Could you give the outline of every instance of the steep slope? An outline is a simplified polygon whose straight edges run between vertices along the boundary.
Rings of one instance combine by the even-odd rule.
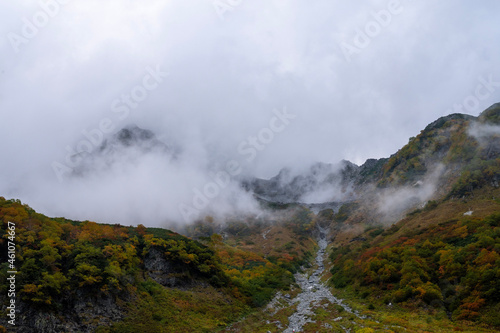
[[[492,331],[500,330],[498,315],[500,308],[500,201],[500,189],[488,186],[473,192],[474,197],[467,200],[448,200],[411,213],[404,219],[389,228],[375,227],[367,227],[350,242],[335,242],[330,256],[333,266],[331,270],[331,285],[339,290],[336,294],[342,296],[346,292],[354,293],[356,301],[371,305],[371,310],[382,313],[395,311],[402,312],[411,312],[425,311],[421,316],[432,315],[437,321],[435,326],[453,325],[457,327],[467,324],[462,321],[472,321],[483,324]]]
[[[290,170],[285,169],[269,180],[256,179],[244,181],[243,186],[254,193],[258,197],[270,202],[287,203],[295,202],[306,203],[315,203],[330,202],[347,203],[358,202],[359,214],[372,216],[370,219],[376,222],[395,222],[406,212],[425,204],[428,200],[440,198],[446,195],[459,196],[465,195],[475,188],[488,184],[498,184],[500,143],[498,122],[500,111],[499,103],[485,110],[479,117],[461,114],[454,114],[440,118],[427,126],[418,136],[410,139],[409,143],[389,158],[377,160],[370,159],[359,167],[347,161],[343,161],[337,165],[317,163],[306,172],[298,175],[292,175]],[[390,207],[393,200],[396,207]]]
[[[456,114],[440,118],[426,127],[418,136],[410,139],[409,143],[388,159],[370,169],[371,181],[362,176],[357,179],[357,212],[347,219],[347,223],[357,223],[362,222],[389,224],[398,221],[409,211],[424,207],[429,200],[440,200],[446,197],[461,197],[471,195],[472,191],[487,185],[497,187],[500,179],[500,139],[498,126],[487,119],[495,119],[500,112],[498,107],[493,106],[481,114],[478,118],[465,115]]]
[[[461,328],[469,321],[480,323],[485,330],[495,331],[500,328],[498,319],[500,287],[498,283],[500,276],[500,189],[499,185],[500,175],[500,105],[496,104],[486,110],[478,118],[456,114],[441,118],[427,126],[420,134],[384,163],[371,187],[352,204],[343,206],[339,213],[328,216],[335,231],[332,254],[331,283],[337,290],[337,296],[350,295],[355,303],[363,303],[368,313],[388,316],[391,311],[405,316],[410,311],[421,314],[414,321],[419,322],[429,314],[436,318],[435,326]],[[396,207],[392,210],[398,212],[400,216],[379,214],[389,202]],[[429,183],[429,178],[434,185],[429,196],[418,197],[418,193]],[[402,195],[415,200],[413,204],[406,205],[407,200],[401,200]]]

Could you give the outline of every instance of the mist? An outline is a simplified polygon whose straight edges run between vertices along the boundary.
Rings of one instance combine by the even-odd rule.
[[[252,176],[269,179],[285,167],[303,169],[316,162],[335,163],[345,159],[360,165],[368,158],[389,157],[434,119],[457,110],[476,115],[497,100],[496,84],[469,104],[478,84],[491,77],[494,82],[500,81],[500,25],[496,13],[500,11],[500,3],[492,0],[475,3],[464,1],[419,2],[366,0],[356,3],[323,0],[315,2],[240,1],[221,11],[212,1],[198,0],[189,2],[153,0],[146,4],[127,1],[76,1],[49,0],[5,2],[0,3],[0,95],[0,196],[19,199],[44,214],[98,222],[162,226],[172,222],[182,224],[209,213],[219,217],[236,212],[259,214],[255,200],[238,186],[239,177]],[[175,157],[130,149],[94,164],[83,175],[72,175],[81,154],[91,154],[105,140],[130,124],[152,131],[159,140],[177,152]],[[340,195],[335,188],[327,188],[304,200],[315,201]],[[214,198],[196,200],[198,191],[205,192]],[[228,183],[223,172],[234,171]]]
[[[157,144],[162,141],[155,141],[151,146],[140,142],[132,142],[128,145],[116,143],[116,134],[107,136],[106,146],[101,145],[90,153],[84,153],[74,167],[61,175],[60,182],[50,177],[43,179],[26,179],[32,186],[31,192],[23,193],[28,202],[33,201],[43,210],[52,212],[56,216],[78,219],[84,216],[88,219],[102,222],[132,225],[142,224],[150,226],[177,226],[194,221],[209,215],[221,219],[234,213],[257,215],[260,211],[258,205],[251,195],[240,187],[236,172],[223,174],[210,162],[209,153],[200,151],[200,146],[183,146],[177,151],[164,149]],[[43,195],[50,187],[50,196]]]
[[[391,187],[376,193],[376,212],[382,217],[379,221],[388,224],[395,223],[411,210],[425,207],[428,201],[433,199],[439,191],[442,176],[446,173],[446,166],[439,163],[429,167],[429,170],[422,179],[409,186]]]
[[[475,138],[480,144],[484,146],[491,142],[491,137],[500,135],[500,125],[481,124],[477,122],[473,122],[470,126],[468,131],[469,135]]]

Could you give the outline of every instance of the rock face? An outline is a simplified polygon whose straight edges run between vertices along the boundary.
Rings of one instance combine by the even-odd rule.
[[[172,263],[168,262],[163,256],[159,250],[151,247],[144,261],[145,268],[148,276],[158,283],[165,286],[170,285],[175,285],[175,277],[168,278],[168,273],[173,271]]]
[[[283,203],[302,203],[313,204],[340,201],[345,201],[352,197],[351,185],[360,171],[358,166],[348,161],[343,161],[338,164],[333,164],[317,163],[311,166],[306,172],[299,174],[293,174],[291,170],[286,168],[281,170],[278,175],[268,180],[260,179],[248,179],[243,182],[243,187],[252,192],[260,198],[267,201]]]
[[[172,288],[187,289],[202,285],[207,287],[208,283],[197,279],[189,273],[187,267],[166,260],[159,249],[152,247],[149,250],[144,260],[144,264],[147,276],[156,282],[166,287]]]
[[[89,333],[94,332],[99,326],[108,326],[114,322],[122,320],[124,316],[124,310],[118,306],[115,298],[103,296],[90,297],[82,295],[79,297],[61,300],[61,308],[57,313],[40,311],[28,305],[22,301],[18,303],[17,326],[12,326],[2,321],[0,324],[9,328],[9,332],[30,333],[51,333],[55,332],[76,333]]]
[[[42,311],[21,301],[18,302],[17,326],[13,327],[6,322],[5,318],[0,318],[0,325],[9,327],[9,331],[23,333],[51,333],[55,332],[74,333],[91,333],[101,326],[108,326],[123,319],[127,310],[119,305],[127,303],[132,296],[126,292],[113,296],[108,296],[102,292],[97,295],[89,296],[88,292],[78,291],[76,296],[70,298],[64,296],[60,299],[53,301],[59,305],[54,311]],[[167,260],[159,249],[151,247],[144,259],[145,278],[149,278],[166,287],[186,290],[198,286],[208,286],[208,283],[199,279],[195,276],[191,276],[187,267]],[[6,312],[5,306],[2,311]]]
[[[363,188],[379,180],[383,173],[382,168],[389,159],[368,159],[363,165],[359,166],[351,162],[344,160],[337,164],[316,163],[303,173],[295,174],[289,169],[282,169],[278,175],[268,180],[262,179],[247,179],[242,182],[242,186],[247,190],[253,192],[257,198],[267,202],[286,204],[291,203],[299,203],[304,205],[316,212],[326,209],[332,209],[336,211],[342,204],[356,200],[358,196],[357,192],[361,192]]]
[[[443,125],[452,120],[465,121],[471,121],[476,119],[476,117],[464,114],[460,114],[456,113],[441,117],[435,121],[429,124],[428,126],[423,130],[428,132],[434,130],[441,128]]]
[[[167,153],[172,152],[172,149],[156,138],[155,134],[149,130],[142,129],[135,125],[134,125],[123,128],[109,139],[105,140],[99,148],[99,151],[104,152],[109,152],[127,147],[135,147],[144,152],[157,151]]]

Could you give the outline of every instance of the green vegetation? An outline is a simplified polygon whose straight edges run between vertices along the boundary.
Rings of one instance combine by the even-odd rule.
[[[477,189],[485,186],[498,184],[500,180],[500,157],[492,160],[486,160],[476,157],[470,163],[454,185],[450,194],[450,196],[460,197],[469,196]]]
[[[482,113],[479,118],[479,121],[483,123],[487,123],[499,125],[500,123],[500,103],[496,103],[489,108],[482,112]]]
[[[208,286],[200,286],[188,291],[183,291],[165,288],[151,280],[147,280],[139,285],[136,301],[125,306],[128,310],[127,317],[121,322],[116,323],[109,328],[103,328],[97,332],[103,333],[108,332],[124,333],[147,332],[204,332],[211,333],[218,328],[222,328],[239,318],[241,314],[247,312],[248,308],[245,304],[219,292],[215,288]]]
[[[372,301],[381,300],[384,305],[391,303],[399,303],[408,308],[432,308],[441,309],[450,315],[453,320],[469,320],[500,327],[498,317],[500,294],[500,214],[496,213],[485,218],[471,218],[454,219],[431,225],[417,232],[408,233],[404,236],[390,242],[371,246],[368,241],[361,245],[353,245],[335,248],[329,256],[333,262],[331,284],[337,288],[353,287],[360,296],[367,297]]]
[[[429,166],[434,166],[437,162],[446,165],[462,165],[466,171],[462,176],[460,182],[455,187],[452,195],[465,195],[470,194],[470,190],[498,180],[496,176],[500,170],[498,155],[498,136],[492,134],[487,145],[481,143],[468,133],[474,117],[459,114],[455,114],[446,117],[442,117],[430,125],[395,154],[382,166],[382,176],[377,180],[379,186],[399,185],[411,183],[423,176],[429,171]],[[484,112],[479,121],[485,123],[494,123],[499,116],[499,108]]]
[[[11,221],[16,223],[16,234],[17,256],[16,265],[19,269],[18,281],[22,287],[20,293],[22,300],[45,309],[62,307],[60,301],[63,294],[68,295],[77,291],[89,295],[110,294],[117,295],[141,279],[144,261],[152,247],[160,248],[164,255],[165,259],[183,268],[181,274],[216,280],[215,286],[229,285],[229,280],[218,264],[214,252],[201,244],[169,231],[165,231],[161,238],[147,233],[147,229],[141,226],[137,228],[128,228],[118,225],[102,225],[88,221],[80,223],[63,219],[51,219],[37,213],[29,207],[17,201],[0,198],[0,218],[2,222],[0,245],[3,254],[7,253],[7,223]],[[7,263],[3,263],[0,274],[6,275]]]
[[[254,253],[245,251],[228,246],[222,242],[222,238],[218,235],[213,235],[211,241],[211,246],[216,250],[218,257],[226,275],[229,276],[234,285],[233,294],[241,299],[254,306],[259,307],[264,305],[270,301],[277,289],[287,290],[292,282],[294,281],[292,273],[283,267],[287,267],[287,260],[292,261],[292,257],[286,256],[275,261],[274,263]]]
[[[361,206],[357,203],[348,203],[341,206],[337,214],[335,214],[333,218],[335,222],[342,223],[340,222],[345,222],[348,218],[354,211],[360,207]]]
[[[37,213],[33,209],[17,200],[7,200],[0,197],[0,252],[3,257],[0,273],[0,294],[6,295],[8,222],[14,222],[16,227],[16,266],[19,272],[18,277],[19,299],[25,307],[33,309],[37,312],[59,314],[72,308],[78,302],[97,301],[101,299],[109,299],[121,309],[125,319],[107,328],[100,328],[100,332],[159,332],[188,331],[211,332],[232,322],[252,309],[266,304],[277,289],[286,289],[293,281],[292,273],[287,269],[293,269],[302,258],[285,253],[272,262],[255,253],[234,248],[223,243],[219,235],[213,234],[206,245],[168,230],[156,228],[146,228],[140,224],[137,228],[115,225],[104,225],[89,221],[80,222],[59,218],[52,219]],[[81,318],[85,325],[100,326],[99,321],[109,322],[102,315],[90,318]],[[158,272],[152,272],[150,266],[159,261],[166,266]],[[161,280],[153,280],[153,274],[161,274]]]

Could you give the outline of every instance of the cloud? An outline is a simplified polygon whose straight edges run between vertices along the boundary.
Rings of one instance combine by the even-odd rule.
[[[423,178],[411,186],[393,187],[375,192],[377,212],[382,217],[382,221],[386,223],[393,223],[398,220],[406,213],[410,210],[420,207],[424,207],[426,203],[434,197],[438,191],[441,177],[446,171],[446,167],[442,164],[437,164],[428,169],[430,169]]]
[[[129,140],[123,139],[123,130],[120,134],[106,137],[105,143],[93,150],[90,154],[84,153],[71,171],[64,174],[61,182],[55,182],[49,177],[45,178],[31,177],[25,180],[30,184],[30,190],[22,195],[30,202],[34,202],[45,211],[50,211],[53,215],[76,219],[83,217],[109,223],[118,223],[135,225],[140,223],[150,226],[173,226],[191,222],[208,214],[222,219],[235,212],[243,214],[259,214],[259,207],[251,195],[242,190],[235,178],[227,178],[222,186],[218,186],[215,193],[205,189],[207,185],[215,183],[217,169],[211,168],[207,160],[203,161],[198,146],[194,152],[187,145],[179,152],[169,148],[153,137],[146,137],[142,142],[133,137]],[[191,210],[186,214],[180,209],[182,204]],[[206,200],[206,203],[199,204],[199,200]],[[50,195],[45,195],[50,187]],[[198,157],[193,162],[192,156]],[[197,193],[209,193],[205,195]]]
[[[500,125],[481,124],[477,122],[474,122],[470,125],[469,130],[469,135],[477,139],[481,142],[483,143],[493,136],[497,136],[500,135]]]
[[[500,77],[498,31],[500,27],[496,16],[500,3],[491,0],[478,3],[446,0],[439,3],[400,1],[401,12],[350,61],[346,61],[340,46],[343,42],[352,43],[358,31],[374,20],[373,14],[387,9],[389,2],[375,0],[356,3],[323,0],[313,3],[272,0],[243,1],[220,18],[210,0],[180,1],[150,1],[146,4],[129,1],[78,1],[46,0],[41,2],[28,1],[2,2],[0,6],[0,111],[1,195],[19,198],[48,215],[69,215],[80,219],[121,220],[133,208],[145,219],[164,220],[171,208],[160,196],[170,197],[165,188],[158,188],[145,170],[156,171],[158,161],[140,165],[130,173],[130,182],[113,173],[99,183],[120,188],[127,184],[129,191],[84,196],[84,188],[94,188],[97,184],[59,184],[50,164],[66,159],[67,146],[74,147],[86,137],[81,132],[98,128],[101,119],[111,118],[116,130],[130,123],[152,130],[160,139],[186,147],[185,164],[181,170],[168,169],[171,173],[181,172],[168,190],[175,194],[193,186],[190,180],[206,181],[207,167],[239,157],[238,144],[267,125],[274,109],[288,108],[298,118],[251,162],[244,166],[245,173],[263,177],[272,177],[284,166],[303,167],[317,161],[334,163],[344,158],[361,165],[366,158],[389,156],[427,125],[475,91],[478,77]],[[113,103],[142,83],[147,68],[158,66],[170,75],[121,121],[112,110]],[[39,20],[44,10],[40,3],[60,4],[57,12],[42,27]],[[476,114],[497,100],[493,94],[477,106]],[[34,36],[24,34],[26,21],[38,28]],[[25,39],[16,49],[9,38],[13,33]],[[141,196],[148,204],[133,206]],[[92,208],[100,205],[108,210]]]

